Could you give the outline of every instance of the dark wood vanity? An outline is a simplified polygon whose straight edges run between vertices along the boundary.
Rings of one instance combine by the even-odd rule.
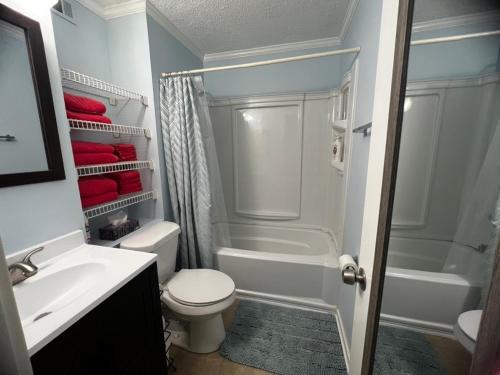
[[[47,345],[31,357],[34,375],[96,375],[100,374],[111,375],[166,375],[167,371],[156,263],[146,269]]]

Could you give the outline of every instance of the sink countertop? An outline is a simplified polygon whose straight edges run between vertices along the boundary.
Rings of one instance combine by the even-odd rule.
[[[144,270],[156,261],[156,254],[83,244],[36,265],[40,268],[38,274],[15,286],[14,290],[28,350],[30,357],[34,354]],[[37,298],[49,297],[54,289],[60,289],[59,293],[54,297],[48,309],[50,313],[36,320],[32,317],[45,314],[41,311],[32,308]],[[61,286],[67,279],[72,286],[67,287]],[[35,290],[39,295],[30,295]],[[57,307],[50,312],[50,306]],[[43,296],[45,291],[49,296]],[[31,310],[36,310],[30,316]]]

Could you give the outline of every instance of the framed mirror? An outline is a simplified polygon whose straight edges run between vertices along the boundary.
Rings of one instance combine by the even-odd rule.
[[[0,159],[0,187],[37,183],[64,179],[65,175],[61,151],[46,59],[41,31],[39,23],[0,4]]]

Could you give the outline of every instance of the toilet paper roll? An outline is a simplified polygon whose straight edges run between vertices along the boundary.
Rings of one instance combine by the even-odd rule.
[[[358,270],[358,266],[352,256],[347,254],[345,254],[339,257],[339,264],[341,271],[343,271],[348,268],[352,268],[353,269],[357,272]]]

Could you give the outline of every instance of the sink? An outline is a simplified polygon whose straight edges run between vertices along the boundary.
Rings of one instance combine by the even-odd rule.
[[[75,323],[103,302],[148,267],[155,263],[156,258],[155,254],[97,246],[84,243],[83,231],[78,230],[35,246],[46,248],[34,260],[35,265],[39,267],[38,273],[14,286],[13,290],[29,356],[32,356]],[[7,260],[9,264],[17,262],[21,255],[16,255]],[[25,249],[26,253],[31,249]]]
[[[96,261],[82,263],[55,268],[50,266],[39,270],[38,274],[20,283],[13,287],[16,302],[22,325],[25,327],[63,308],[88,291],[101,281],[106,274],[107,264]]]

